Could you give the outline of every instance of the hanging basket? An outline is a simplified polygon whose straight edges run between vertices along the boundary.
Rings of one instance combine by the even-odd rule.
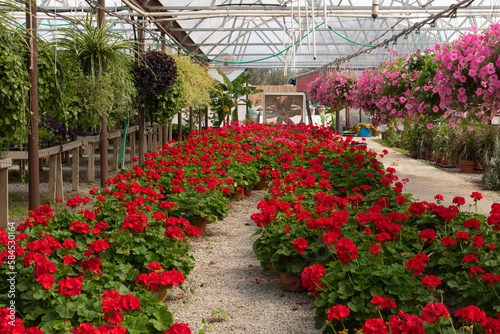
[[[82,67],[82,69],[85,75],[92,75],[92,68],[95,76],[100,76],[106,73],[108,68],[108,61],[106,60],[102,60],[100,64],[99,63],[98,59],[88,58],[84,58],[86,59],[80,59]]]

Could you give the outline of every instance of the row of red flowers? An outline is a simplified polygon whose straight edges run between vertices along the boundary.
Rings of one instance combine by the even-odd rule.
[[[64,333],[69,331],[80,333],[186,333],[190,331],[187,324],[175,324],[166,304],[155,298],[160,295],[159,289],[182,284],[194,265],[194,259],[190,254],[189,239],[197,237],[199,232],[193,225],[195,218],[201,216],[213,221],[226,215],[232,194],[258,181],[260,169],[272,170],[280,158],[286,159],[285,151],[293,139],[299,148],[301,141],[325,139],[330,133],[302,127],[248,125],[205,131],[175,146],[166,146],[147,156],[144,165],[125,170],[109,181],[110,188],[103,190],[93,189],[94,205],[89,197],[77,197],[67,200],[66,209],[54,214],[49,205],[29,213],[29,218],[16,229],[0,230],[0,263],[5,273],[11,272],[13,280],[8,280],[10,273],[0,283],[1,332]]]
[[[264,268],[272,267],[275,271],[302,275],[302,283],[316,298],[316,325],[319,330],[327,323],[326,333],[355,327],[367,333],[403,332],[414,333],[439,331],[442,325],[468,326],[473,325],[487,332],[500,331],[500,322],[497,314],[500,310],[498,263],[500,259],[497,248],[500,227],[499,204],[494,204],[489,218],[460,210],[466,198],[457,196],[452,206],[441,206],[442,195],[435,196],[437,203],[413,202],[410,196],[402,195],[404,180],[399,181],[391,168],[383,169],[375,154],[358,147],[350,147],[349,140],[320,143],[321,149],[305,156],[299,154],[277,168],[272,174],[272,186],[268,197],[257,206],[262,211],[251,216],[262,231],[254,246],[254,250]],[[436,308],[440,301],[453,311],[453,318],[433,322],[428,312],[420,312]],[[412,319],[420,324],[413,329],[397,330],[396,323]],[[353,312],[336,318],[332,316],[339,304]],[[479,320],[469,320],[468,314],[477,308],[485,315]],[[475,203],[483,197],[476,192],[469,196]],[[391,319],[393,325],[385,326],[386,319]],[[373,303],[373,298],[381,303]]]

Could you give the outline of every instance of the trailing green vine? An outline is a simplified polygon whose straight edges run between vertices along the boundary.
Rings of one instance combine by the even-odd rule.
[[[25,45],[19,35],[10,34],[0,26],[0,123],[0,146],[3,146],[7,138],[11,138],[17,129],[26,128],[27,122],[27,109],[29,84],[25,58]]]

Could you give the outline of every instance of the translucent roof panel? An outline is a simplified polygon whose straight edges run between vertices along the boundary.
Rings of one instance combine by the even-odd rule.
[[[167,32],[167,38],[184,49],[199,54],[202,61],[217,60],[211,64],[233,68],[262,67],[313,68],[328,65],[333,67],[335,61],[360,52],[358,56],[351,58],[341,65],[360,69],[372,66],[391,56],[385,51],[390,46],[400,53],[433,48],[436,43],[450,42],[469,30],[472,25],[483,30],[500,19],[500,0],[192,0],[112,0],[107,0],[105,6],[119,17],[110,18],[117,22],[114,29],[128,37],[135,37],[129,21],[142,22],[149,30],[158,32],[162,29]],[[92,0],[38,0],[39,6],[49,10],[56,10],[68,16],[84,16]],[[63,20],[49,19],[46,14],[40,13],[40,23],[51,21],[53,26],[45,26],[40,30],[48,32],[55,29],[53,25]],[[147,34],[150,47],[158,46],[158,36]],[[378,16],[373,20],[373,2],[379,2]],[[449,6],[460,6],[453,12]],[[373,47],[385,42],[382,47]],[[417,24],[422,26],[415,30]]]

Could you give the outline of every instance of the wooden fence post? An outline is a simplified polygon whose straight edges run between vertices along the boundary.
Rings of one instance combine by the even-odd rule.
[[[95,179],[95,160],[94,158],[95,154],[94,143],[89,142],[88,145],[88,182],[94,183]]]
[[[8,225],[8,220],[9,216],[8,211],[8,168],[12,165],[12,161],[9,157],[8,159],[0,159],[0,228],[7,229]]]
[[[75,191],[79,191],[79,155],[80,149],[81,148],[77,147],[72,150],[72,190]]]

